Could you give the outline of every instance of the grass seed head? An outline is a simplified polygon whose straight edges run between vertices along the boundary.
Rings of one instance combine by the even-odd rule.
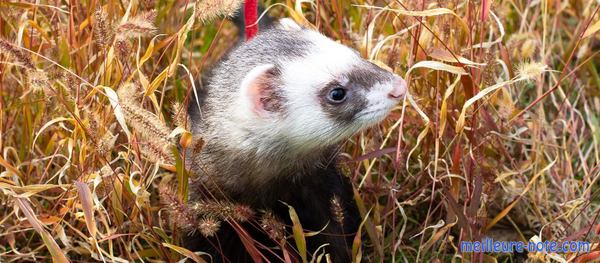
[[[239,222],[243,222],[247,221],[253,217],[254,215],[254,211],[248,206],[240,204],[234,204],[233,209],[232,215],[231,215],[235,220]]]
[[[52,89],[50,81],[45,71],[39,70],[32,70],[27,72],[27,77],[28,84],[32,91],[37,92],[43,91],[44,93],[48,94],[52,94]]]
[[[95,34],[95,40],[99,47],[103,50],[110,42],[112,37],[112,33],[111,26],[109,22],[108,15],[102,8],[98,8],[94,14],[93,26]]]
[[[333,214],[335,221],[341,225],[343,225],[344,219],[344,210],[338,196],[335,196],[330,200],[331,204],[331,213]]]
[[[159,140],[157,141],[149,139],[145,140],[139,144],[140,150],[144,156],[148,159],[153,162],[160,162],[170,164],[174,164],[175,160],[171,151],[171,145]]]
[[[81,80],[75,76],[71,74],[68,73],[64,73],[60,78],[64,83],[70,93],[74,96],[77,94],[81,84]]]
[[[121,36],[118,36],[115,41],[115,48],[117,56],[121,62],[126,62],[131,56],[131,50],[132,52],[131,44],[128,39],[125,38]]]
[[[117,30],[118,34],[118,37],[127,38],[133,38],[149,36],[154,35],[156,31],[156,28],[153,23],[156,16],[155,11],[149,11],[133,17],[128,20],[120,25]]]
[[[190,128],[191,121],[189,120],[189,116],[187,112],[187,107],[178,102],[174,102],[172,105],[172,114],[173,114],[172,118],[175,125],[179,127],[185,128],[186,130],[190,130],[191,126]]]
[[[205,142],[204,141],[201,137],[195,136],[192,140],[192,152],[195,154],[199,154],[201,151],[203,147]]]
[[[262,228],[268,235],[272,239],[278,242],[281,242],[285,240],[285,224],[278,219],[270,212],[265,212],[261,218],[260,224]]]
[[[357,47],[362,54],[410,79],[413,100],[395,108],[386,120],[346,141],[338,150],[351,161],[337,162],[355,186],[364,183],[358,194],[366,207],[381,207],[359,217],[359,221],[375,221],[382,226],[376,234],[363,236],[362,260],[391,261],[396,254],[411,262],[460,257],[473,262],[479,254],[462,253],[457,245],[471,234],[509,232],[502,240],[528,239],[535,233],[545,240],[560,240],[588,230],[600,208],[595,184],[599,180],[598,115],[600,104],[597,64],[592,56],[600,49],[600,33],[582,38],[583,26],[597,22],[597,1],[561,1],[585,4],[557,5],[525,4],[518,1],[452,1],[423,1],[396,1],[386,6],[382,1],[368,1],[369,7],[325,3],[301,5],[302,11],[292,15],[343,44]],[[237,31],[230,23],[207,25],[187,29],[185,16],[193,8],[197,20],[207,21],[233,14],[240,6],[241,0],[196,0],[192,6],[180,0],[168,6],[155,1],[105,0],[71,8],[62,1],[41,1],[43,5],[4,5],[0,2],[0,147],[2,151],[1,186],[0,208],[0,258],[15,261],[50,260],[57,252],[82,261],[101,260],[78,209],[73,209],[79,202],[67,185],[77,177],[93,185],[94,208],[92,220],[114,243],[103,256],[108,261],[139,261],[138,255],[147,256],[149,261],[176,261],[185,257],[155,244],[167,243],[180,246],[179,237],[188,231],[214,237],[225,223],[243,221],[255,223],[272,239],[294,250],[294,243],[285,244],[287,234],[284,218],[268,213],[226,201],[183,202],[183,193],[160,186],[172,186],[199,177],[200,170],[179,174],[183,165],[154,165],[150,162],[175,163],[170,125],[187,128],[178,141],[188,155],[204,151],[202,136],[190,134],[185,105],[170,106],[173,101],[182,101],[192,85],[178,74],[161,75],[165,69],[182,64],[197,76],[202,74],[233,46]],[[438,60],[428,52],[434,49],[448,50],[478,64],[462,65],[469,75],[461,76],[434,68],[410,68],[421,61]],[[442,227],[448,232],[434,242],[409,238],[456,213],[462,214],[456,224]],[[335,227],[349,218],[347,203],[336,197],[326,201],[326,213]],[[124,119],[134,135],[125,140],[120,115],[112,108],[104,87],[116,88]],[[469,98],[478,98],[465,115],[468,133],[451,132],[454,120]],[[279,6],[268,10],[275,17],[283,17],[296,8],[293,1],[268,1]],[[481,98],[477,93],[507,80],[512,75],[511,83],[531,79],[536,83],[503,86]],[[145,98],[141,82],[164,84],[164,88]],[[29,220],[23,221],[23,210],[16,203],[28,199]],[[56,249],[47,246],[46,233],[61,240]],[[493,260],[514,261],[511,254],[490,255]],[[599,236],[591,234],[579,238],[595,245]],[[150,51],[150,35],[163,34]],[[556,85],[557,89],[544,98],[540,92]],[[441,12],[439,8],[448,8],[460,18]],[[439,132],[437,122],[443,117],[447,123]],[[551,69],[569,71],[565,79]],[[31,228],[39,220],[50,227]],[[398,157],[399,167],[386,161]],[[545,261],[547,254],[531,253]],[[448,65],[461,66],[451,61],[438,61]],[[487,18],[481,16],[491,2]],[[449,196],[444,188],[431,185],[448,185]],[[163,208],[164,213],[156,213],[155,207]],[[453,233],[467,233],[460,239]],[[177,41],[185,34],[186,42]],[[437,207],[427,212],[423,207]],[[568,253],[559,257],[572,258]]]
[[[35,70],[35,67],[32,61],[30,56],[27,53],[8,41],[1,38],[0,39],[0,53],[7,55],[13,59],[15,60],[15,62],[19,63],[24,67],[29,70]]]
[[[192,204],[191,209],[195,211],[198,214],[211,217],[218,218],[224,220],[231,219],[235,220],[239,222],[244,222],[249,220],[254,214],[253,210],[249,207],[244,205],[231,203],[224,201],[211,200],[207,201],[199,201]]]
[[[100,138],[100,139],[97,145],[96,151],[97,149],[99,156],[104,156],[112,151],[112,149],[115,145],[116,139],[117,141],[118,136],[114,135],[108,131]]]
[[[195,214],[187,205],[183,203],[171,189],[165,186],[158,187],[162,203],[165,204],[167,210],[171,216],[171,220],[181,229],[189,231],[193,231],[198,227],[199,223]]]
[[[206,237],[211,237],[215,235],[219,230],[221,225],[220,221],[212,217],[207,217],[203,218],[199,221],[198,228],[201,234]]]
[[[141,137],[143,141],[139,144],[141,152],[144,156],[153,161],[160,161],[172,164],[174,160],[173,154],[171,148],[174,144],[173,140],[170,136],[171,130],[154,114],[138,106],[141,95],[139,85],[135,83],[130,83],[121,87],[117,92],[119,99],[121,108],[127,122]]]
[[[529,59],[533,58],[536,52],[536,50],[539,45],[534,39],[526,39],[523,43],[521,47],[521,58],[524,59]]]
[[[202,0],[197,2],[195,7],[196,13],[196,18],[202,21],[210,21],[220,16],[225,16],[229,17],[234,15],[239,8],[244,1],[238,0]]]
[[[130,101],[133,103],[137,103],[142,97],[142,91],[140,86],[136,83],[126,83],[126,84],[122,86],[117,90],[117,94],[119,98],[120,101]]]
[[[172,139],[169,137],[171,130],[155,115],[139,106],[138,105],[138,100],[140,97],[139,89],[137,84],[126,84],[117,92],[123,112],[128,123],[130,125],[147,140],[155,141],[159,141],[166,144],[172,143]]]
[[[169,135],[171,131],[169,129],[157,116],[145,110],[138,106],[132,104],[125,101],[122,106],[124,112],[127,120],[129,124],[145,138],[149,140],[159,140],[165,142],[171,142]]]
[[[539,62],[531,62],[529,63],[524,63],[519,66],[517,72],[518,70],[518,75],[520,78],[527,79],[533,79],[541,75],[545,71],[546,71],[547,67],[546,65]]]

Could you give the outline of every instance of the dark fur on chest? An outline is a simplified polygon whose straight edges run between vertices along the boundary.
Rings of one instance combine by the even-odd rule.
[[[288,174],[278,177],[260,189],[248,188],[242,193],[228,195],[226,198],[232,201],[247,204],[258,213],[255,219],[245,223],[239,224],[257,244],[256,246],[265,257],[265,261],[278,262],[282,261],[283,255],[276,243],[261,228],[259,219],[262,213],[269,211],[286,225],[286,230],[288,250],[295,261],[301,259],[295,252],[295,245],[292,235],[288,204],[294,208],[305,231],[317,231],[324,229],[319,235],[307,238],[307,253],[314,253],[321,245],[328,244],[324,250],[329,253],[333,262],[350,262],[352,241],[357,230],[360,218],[354,201],[352,188],[349,178],[345,177],[333,164],[325,166],[306,170],[292,179]],[[186,247],[194,251],[201,251],[209,253],[212,257],[213,262],[252,262],[252,259],[246,250],[238,234],[232,225],[238,223],[224,222],[220,230],[215,237],[207,239],[198,234],[184,238]],[[343,209],[343,225],[337,222],[331,208],[331,201],[334,197],[338,199]],[[269,198],[258,198],[252,200],[260,200],[248,204],[246,198],[250,195],[264,196]],[[192,190],[197,192],[204,191],[199,183],[192,183]]]

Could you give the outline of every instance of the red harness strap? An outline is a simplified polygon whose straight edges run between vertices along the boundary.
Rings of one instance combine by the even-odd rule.
[[[244,7],[245,20],[246,30],[245,29],[246,35],[246,41],[248,41],[254,37],[258,32],[257,13],[257,0],[245,0]]]

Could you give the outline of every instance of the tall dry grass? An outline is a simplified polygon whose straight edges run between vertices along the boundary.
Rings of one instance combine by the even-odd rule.
[[[343,167],[355,182],[356,198],[364,221],[352,255],[359,261],[393,262],[440,261],[577,261],[598,260],[600,175],[600,18],[598,1],[556,0],[524,1],[459,0],[449,1],[294,1],[266,3],[274,16],[289,16],[359,50],[363,56],[407,78],[411,95],[383,123],[345,142]],[[212,236],[222,222],[217,214],[201,218],[197,215],[211,211],[211,203],[186,205],[188,176],[178,148],[201,147],[203,141],[190,135],[183,106],[192,83],[235,42],[235,28],[218,15],[231,14],[233,4],[227,0],[213,1],[60,1],[0,1],[0,261],[106,261],[117,262],[151,260],[176,261],[186,257],[199,262],[203,259],[178,245],[185,234],[177,225]],[[506,240],[584,240],[592,243],[593,253],[544,254],[540,253],[506,254],[460,253],[459,241],[478,240],[485,236]],[[281,224],[265,216],[260,222],[275,239],[282,240]],[[250,212],[233,204],[215,204],[236,210]]]

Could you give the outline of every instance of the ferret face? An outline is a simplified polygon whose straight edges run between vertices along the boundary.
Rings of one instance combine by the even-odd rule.
[[[406,92],[406,83],[402,78],[379,67],[361,58],[357,52],[333,41],[315,31],[302,28],[288,20],[284,20],[283,27],[294,32],[304,42],[302,55],[292,59],[283,59],[254,67],[246,76],[242,82],[238,104],[248,110],[242,110],[239,117],[250,121],[254,133],[267,137],[272,136],[291,144],[298,149],[312,150],[316,147],[334,144],[353,135],[362,129],[380,122],[403,97]]]

